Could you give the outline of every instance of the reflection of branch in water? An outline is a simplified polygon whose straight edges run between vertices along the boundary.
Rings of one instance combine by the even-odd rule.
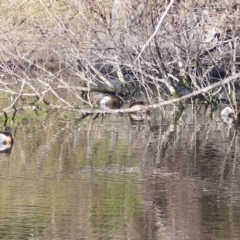
[[[210,119],[213,119],[213,114],[217,109],[217,105],[215,104],[204,104],[204,108],[203,115],[205,116],[208,111],[208,110],[210,106],[210,111],[209,115]]]
[[[145,167],[145,165],[149,165],[151,162],[147,154],[148,153],[147,149],[148,151],[150,144],[151,146],[151,141],[152,137],[151,134],[150,134],[148,139],[145,145],[145,148],[143,149],[142,164],[143,162]]]
[[[165,131],[164,138],[162,140],[160,145],[163,146],[159,149],[161,149],[160,154],[160,159],[165,157],[166,153],[168,149],[169,143],[171,143],[173,138],[173,136],[176,132],[176,127],[180,118],[181,117],[183,112],[185,108],[184,109],[183,105],[180,105],[179,111],[176,111],[176,114],[174,119],[173,120],[173,124],[170,124],[167,131]]]
[[[162,149],[161,147],[162,139],[162,135],[160,134],[156,135],[158,136],[157,143],[157,148],[156,148],[157,150],[155,155],[156,155],[154,162],[157,168],[159,166],[161,158],[161,153]],[[158,133],[160,133],[161,129],[158,129]]]
[[[98,115],[97,113],[93,119],[94,120],[95,120],[100,116],[99,112]],[[101,116],[103,116],[102,114]]]
[[[107,117],[107,114],[99,113],[95,114],[95,117],[93,113],[83,113],[81,117],[76,119],[75,118],[75,122],[79,122],[90,116],[91,118],[92,116],[94,121],[95,120],[100,117],[102,117],[102,120],[106,115]]]
[[[4,126],[8,125],[7,124],[7,120],[8,122],[9,118],[6,111],[4,111],[3,114],[5,118],[4,122]],[[11,118],[13,120],[15,120],[15,115],[16,117],[17,110],[14,104],[13,109],[13,114]]]
[[[108,157],[108,164],[111,164],[112,162],[112,157],[113,159],[114,152],[116,148],[117,142],[118,144],[119,134],[119,128],[116,126],[111,132],[111,136],[112,134],[110,145]]]
[[[4,114],[3,112],[5,118],[4,125],[5,126],[9,118],[8,117],[6,112],[4,110]]]
[[[231,140],[230,139],[229,144],[224,157],[221,165],[223,165],[220,168],[220,178],[222,183],[224,180],[224,175],[226,162],[228,158],[229,155],[233,153],[231,151],[233,147],[233,143],[235,142],[235,151],[233,165],[235,162],[235,161],[237,154],[236,150],[238,145],[238,135],[236,130],[235,130]],[[233,173],[234,175],[234,170]]]
[[[89,116],[90,116],[94,115],[90,113],[83,113],[81,117],[76,119],[75,118],[75,122],[79,122],[83,120]]]
[[[156,154],[155,152],[151,152],[155,154],[155,157],[153,157],[154,161],[156,167],[159,167],[160,162],[161,158],[165,156],[165,153],[168,147],[169,140],[170,136],[172,139],[172,131],[170,130],[171,126],[169,124],[168,126],[168,130],[165,129],[166,125],[158,124],[159,125],[154,125],[150,122],[152,121],[148,121],[149,128],[152,133],[151,135],[154,136],[152,137],[158,136],[158,137],[157,141],[153,141],[155,142],[154,147],[155,145],[154,150],[156,150]]]
[[[161,150],[160,159],[165,157],[166,153],[168,149],[169,144],[171,143],[171,139],[173,139],[173,135],[175,134],[175,130],[174,133],[171,129],[171,125],[169,125],[169,127],[167,131],[165,132],[165,136],[162,141],[161,143],[162,147]]]
[[[182,104],[179,104],[178,107],[179,112],[178,110],[173,121],[173,125],[176,126],[177,125],[179,120],[182,115],[183,112],[185,108]]]

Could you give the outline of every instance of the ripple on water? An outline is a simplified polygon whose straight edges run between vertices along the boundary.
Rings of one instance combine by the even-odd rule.
[[[238,132],[220,128],[218,112],[213,113],[210,118],[206,117],[203,110],[194,111],[191,104],[175,122],[175,112],[170,108],[161,117],[153,113],[150,124],[146,121],[137,125],[132,125],[126,115],[121,116],[111,115],[96,118],[88,117],[79,121],[78,116],[56,115],[52,114],[45,119],[30,121],[29,119],[15,126],[15,141],[11,154],[1,154],[0,193],[0,238],[5,239],[151,239],[238,239],[240,226],[239,209],[240,180],[239,149],[240,144]]]

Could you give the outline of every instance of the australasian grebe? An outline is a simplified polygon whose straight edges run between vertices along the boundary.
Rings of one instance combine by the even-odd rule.
[[[125,95],[125,93],[123,92],[117,92],[116,95],[107,95],[102,98],[100,102],[100,106],[104,109],[108,108],[111,109],[120,109],[124,103],[123,98]]]
[[[131,120],[138,121],[143,121],[145,119],[149,119],[150,113],[150,111],[145,109],[143,109],[133,112],[129,112],[128,114]],[[129,108],[135,109],[140,108],[146,105],[144,103],[143,101],[138,101],[135,99],[131,99],[130,102]]]
[[[3,144],[13,144],[13,137],[11,133],[11,128],[7,126],[5,127],[5,131],[0,132],[0,143]]]

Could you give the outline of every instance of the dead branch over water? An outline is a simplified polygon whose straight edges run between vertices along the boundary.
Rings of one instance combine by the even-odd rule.
[[[191,98],[198,95],[198,94],[205,93],[217,87],[221,87],[225,84],[227,84],[234,80],[235,79],[240,77],[240,73],[233,75],[227,78],[216,83],[206,87],[198,90],[192,93],[185,95],[181,97],[161,102],[162,103],[153,104],[146,106],[141,107],[133,109],[128,108],[126,109],[110,110],[112,109],[106,110],[101,110],[95,109],[97,110],[88,109],[90,110],[83,109],[79,110],[75,110],[76,112],[89,113],[122,113],[138,111],[142,109],[150,109],[160,107],[178,102],[186,99]]]
[[[19,100],[23,98],[33,98],[30,102],[37,107],[41,104],[51,107],[62,108],[91,113],[102,113],[129,112],[129,109],[111,110],[80,110],[83,103],[93,106],[89,100],[82,97],[82,90],[87,91],[94,89],[109,91],[125,90],[131,98],[137,91],[137,97],[143,99],[150,104],[144,108],[154,108],[173,103],[201,94],[205,99],[224,98],[230,101],[236,101],[235,91],[240,87],[237,80],[239,76],[239,37],[240,29],[238,23],[240,6],[237,1],[217,1],[213,2],[199,1],[164,1],[157,0],[147,1],[106,0],[102,1],[60,1],[49,2],[33,1],[2,1],[1,5],[0,62],[1,77],[0,82],[0,92],[13,99],[3,108],[5,112],[12,111],[12,106],[16,109],[30,106],[18,106]]]

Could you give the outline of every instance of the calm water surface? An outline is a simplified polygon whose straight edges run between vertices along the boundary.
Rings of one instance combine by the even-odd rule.
[[[44,120],[28,119],[16,124],[11,124],[16,139],[10,154],[1,153],[0,158],[0,195],[0,239],[104,239],[147,239],[151,240],[212,239],[240,239],[240,142],[239,133],[222,121],[219,116],[220,109],[210,115],[210,110],[189,105],[177,121],[174,107],[153,114],[150,123],[132,124],[126,115],[120,116],[115,115],[95,118],[90,116],[80,120],[80,113],[70,117],[65,113],[49,114]]]

